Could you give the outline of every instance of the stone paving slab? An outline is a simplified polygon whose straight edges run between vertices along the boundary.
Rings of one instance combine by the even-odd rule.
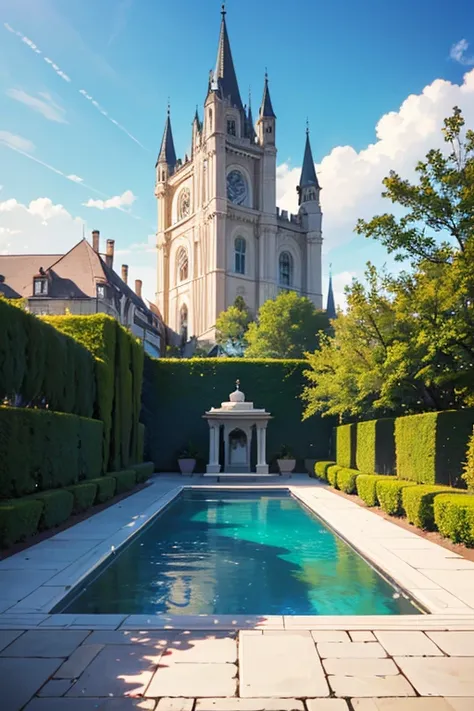
[[[457,697],[474,696],[474,658],[455,657],[451,658],[425,657],[396,657],[394,661],[421,696],[450,696]]]
[[[467,657],[471,656],[474,657],[474,632],[432,632],[428,633],[428,637],[446,654],[451,657],[458,656]]]
[[[394,676],[399,674],[399,671],[392,659],[385,658],[379,659],[323,659],[323,666],[326,674],[330,675],[358,677],[385,676]]]
[[[348,711],[348,707],[346,701],[341,699],[307,699],[306,704],[308,711]]]
[[[317,644],[318,653],[323,658],[382,658],[387,656],[386,652],[378,642],[324,642]]]
[[[195,711],[304,711],[304,706],[303,701],[294,699],[277,699],[273,698],[253,699],[247,699],[238,698],[234,699],[198,699],[196,703]]]
[[[349,631],[349,635],[352,642],[360,642],[377,641],[375,636],[372,631],[357,630],[355,631]],[[313,635],[314,637],[314,632]],[[320,640],[315,640],[318,641]]]
[[[196,664],[209,663],[237,663],[237,642],[235,638],[228,637],[216,637],[205,635],[199,635],[194,634],[189,637],[182,635],[166,646],[161,662],[163,664],[171,664],[192,663]]]
[[[316,643],[329,642],[350,642],[350,637],[346,631],[338,630],[313,630],[311,633],[313,639]]]
[[[22,631],[14,630],[0,630],[0,652],[8,646],[16,639],[22,634]]]
[[[168,666],[160,666],[154,675],[146,691],[146,697],[156,698],[164,696],[169,697],[231,697],[236,694],[237,684],[237,666],[232,664],[222,664],[216,663],[210,664],[205,663],[201,664],[172,664]]]
[[[194,699],[174,698],[163,698],[158,702],[157,711],[193,711],[194,703]]]
[[[402,697],[415,696],[415,692],[413,688],[402,675],[381,677],[377,676],[328,676],[329,685],[337,697],[371,697],[375,696],[380,697]]]
[[[153,711],[156,707],[156,702],[152,700],[142,699],[120,698],[110,698],[106,699],[102,698],[79,699],[61,698],[35,698],[25,707],[24,711]]]
[[[246,636],[245,631],[240,634],[239,656],[240,666],[240,697],[265,697],[288,698],[328,696],[329,690],[314,643],[311,638],[285,632],[280,636]]]
[[[0,679],[1,707],[2,711],[19,711],[37,691],[52,675],[64,660],[51,658],[35,659],[1,658],[0,663]]]
[[[72,654],[61,666],[54,675],[54,679],[63,679],[65,680],[78,678],[92,661],[105,646],[101,644],[83,644],[76,649]]]
[[[352,699],[351,701],[354,711],[453,711],[453,707],[449,705],[448,701],[440,698],[413,698],[407,699],[387,698],[385,699]]]
[[[419,631],[376,631],[375,635],[389,655],[394,656],[443,656],[441,650],[423,633]],[[474,645],[474,634],[473,636],[473,647]]]
[[[38,692],[38,697],[60,697],[64,696],[71,687],[74,681],[70,679],[50,679]]]
[[[79,644],[83,642],[90,632],[86,631],[58,630],[52,631],[46,630],[31,630],[26,632],[17,639],[0,653],[0,657],[61,657],[65,658],[70,656]]]

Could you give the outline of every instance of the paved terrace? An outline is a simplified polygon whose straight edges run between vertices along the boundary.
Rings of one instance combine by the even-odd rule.
[[[0,687],[2,711],[70,711],[147,709],[161,711],[466,711],[474,710],[474,564],[418,536],[337,495],[310,479],[298,476],[283,484],[425,607],[432,614],[407,616],[306,616],[245,617],[49,614],[56,603],[115,547],[119,547],[177,494],[183,484],[197,484],[200,480],[158,476],[149,487],[81,523],[0,563]]]

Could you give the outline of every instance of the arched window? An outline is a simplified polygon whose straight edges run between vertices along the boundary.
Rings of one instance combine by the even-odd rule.
[[[284,287],[291,287],[293,284],[293,259],[290,253],[285,251],[280,254],[279,261],[279,284]]]
[[[188,257],[186,249],[182,247],[178,250],[177,259],[177,265],[178,281],[182,282],[188,280],[188,274],[189,270],[188,265]]]
[[[188,188],[184,188],[180,193],[178,197],[178,220],[184,219],[185,217],[189,216],[190,212],[190,192]]]
[[[208,115],[209,123],[209,132],[212,132],[213,128],[213,114],[212,109],[209,109]]]
[[[245,274],[246,270],[246,243],[245,239],[241,237],[236,237],[234,244],[234,269],[235,273],[240,274]]]

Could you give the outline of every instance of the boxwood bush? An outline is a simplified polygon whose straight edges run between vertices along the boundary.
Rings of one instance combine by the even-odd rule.
[[[42,502],[43,508],[39,522],[39,530],[46,530],[59,525],[68,519],[72,514],[74,503],[74,497],[71,491],[64,489],[58,489],[45,492],[39,492],[30,496],[30,498]]]
[[[377,498],[382,509],[388,514],[396,516],[400,516],[404,514],[404,511],[402,503],[402,492],[405,487],[416,486],[414,482],[395,480],[380,480],[376,482],[376,492]]]
[[[449,487],[422,485],[412,487],[407,487],[402,490],[402,505],[407,517],[408,521],[418,527],[427,530],[434,530],[435,526],[434,517],[433,503],[436,497],[441,494],[451,493],[459,493]]]
[[[329,467],[335,465],[335,462],[331,461],[319,461],[315,463],[314,472],[316,477],[324,481],[327,481],[327,471]]]
[[[351,494],[356,494],[356,482],[357,478],[361,473],[357,470],[346,468],[341,468],[337,473],[337,488],[346,493]]]
[[[0,503],[0,547],[5,548],[17,542],[21,541],[37,532],[40,518],[43,508],[43,502],[29,498],[27,499],[7,500]]]
[[[474,496],[454,494],[441,494],[434,499],[434,518],[436,526],[441,534],[456,543],[462,543],[470,547],[474,547]]]
[[[395,418],[381,418],[375,420],[365,421],[357,423],[356,439],[356,467],[362,473],[372,474],[372,473],[392,475],[396,474],[395,441],[394,431],[395,425]]]
[[[114,477],[109,475],[106,475],[93,480],[87,483],[92,483],[97,486],[97,490],[95,499],[94,504],[100,504],[104,503],[109,500],[115,495],[116,487],[116,481]]]
[[[390,477],[382,475],[376,475],[360,474],[356,480],[357,495],[365,502],[367,506],[372,507],[376,506],[378,502],[376,487],[378,481],[382,480],[387,481],[396,479],[396,477]]]
[[[74,498],[73,513],[76,514],[84,512],[94,504],[97,492],[97,486],[94,482],[90,481],[71,486],[68,490],[72,493]]]
[[[343,468],[336,464],[333,465],[329,466],[327,469],[327,480],[329,484],[335,488],[338,488],[337,483],[337,478],[338,472]]]
[[[338,465],[345,468],[352,468],[356,466],[356,449],[357,427],[357,423],[352,423],[337,427],[336,434],[336,460]]]
[[[137,483],[144,483],[153,475],[155,466],[153,462],[146,462],[141,464],[136,465],[135,464],[133,468],[136,474]]]
[[[135,487],[136,481],[136,474],[134,470],[122,470],[124,471],[110,473],[109,476],[113,476],[116,481],[116,495],[121,494],[129,491]]]

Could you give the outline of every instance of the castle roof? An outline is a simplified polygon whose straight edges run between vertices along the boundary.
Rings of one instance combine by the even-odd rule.
[[[306,131],[306,141],[303,164],[299,184],[300,188],[311,186],[314,186],[319,189],[320,188],[316,174],[309,136],[309,130]]]
[[[265,73],[265,78],[263,95],[260,110],[260,117],[272,118],[276,118],[273,108],[270,95],[268,84],[268,75],[269,74]]]
[[[166,121],[161,145],[156,164],[161,163],[165,163],[169,166],[170,174],[174,170],[177,161],[172,132],[170,114],[170,110],[168,106],[167,118]]]
[[[329,319],[335,319],[337,316],[333,291],[332,280],[332,275],[330,274],[326,309],[326,313]]]
[[[225,18],[225,11],[223,6],[220,32],[216,64],[211,85],[212,90],[218,91],[223,98],[230,99],[231,105],[243,111],[243,106],[240,94],[232,56]]]

